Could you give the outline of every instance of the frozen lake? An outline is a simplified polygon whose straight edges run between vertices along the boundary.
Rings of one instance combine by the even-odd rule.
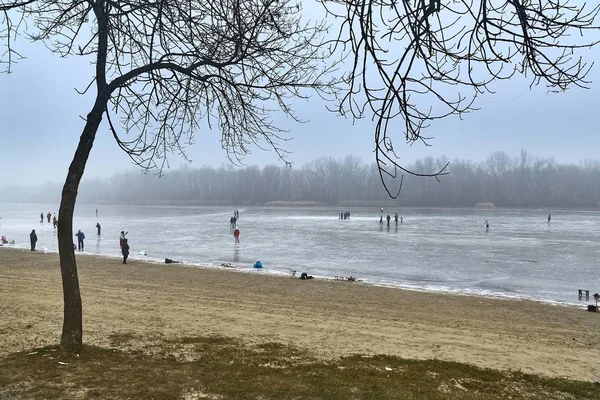
[[[590,289],[591,293],[600,292],[600,211],[533,210],[418,209],[412,208],[384,209],[384,216],[398,212],[405,220],[396,228],[392,219],[390,228],[379,225],[379,208],[287,208],[239,207],[240,245],[235,245],[229,221],[234,209],[226,207],[140,206],[99,206],[99,216],[95,216],[95,206],[79,205],[75,211],[74,230],[80,229],[86,234],[85,253],[120,257],[119,232],[127,230],[132,259],[163,261],[166,257],[194,265],[219,266],[223,263],[231,263],[243,270],[289,276],[291,269],[318,277],[353,276],[373,284],[438,291],[526,298],[578,304],[577,288]],[[58,205],[2,204],[0,208],[0,234],[16,242],[15,247],[28,248],[30,230],[36,229],[39,249],[57,251],[56,232],[50,223],[39,223],[39,213],[58,212]],[[252,264],[259,259],[264,264],[263,271],[252,270]],[[351,211],[350,220],[339,220],[339,211]],[[102,226],[102,236],[97,238],[95,226],[98,221]],[[484,225],[487,218],[491,229],[486,232]],[[548,213],[552,213],[552,222],[547,224]],[[143,249],[147,256],[139,255]]]

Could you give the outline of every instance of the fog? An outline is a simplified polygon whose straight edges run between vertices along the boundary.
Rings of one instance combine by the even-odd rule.
[[[596,157],[596,149],[600,147],[596,121],[597,100],[600,96],[600,70],[595,66],[589,76],[590,90],[574,87],[563,93],[549,93],[544,85],[530,87],[531,77],[516,76],[506,81],[497,82],[490,87],[496,93],[481,95],[474,104],[481,110],[466,115],[461,119],[453,117],[434,122],[424,133],[432,138],[430,148],[419,143],[409,146],[402,142],[403,121],[395,121],[395,149],[404,163],[413,164],[420,158],[442,156],[483,162],[488,154],[500,148],[515,155],[524,147],[541,157],[554,157],[557,162],[568,164]],[[12,73],[0,75],[0,169],[0,187],[25,183],[40,185],[50,182],[63,182],[84,125],[83,117],[93,104],[93,92],[81,96],[75,89],[83,90],[93,77],[94,69],[88,57],[73,57],[62,59],[52,54],[42,44],[29,44],[22,37],[15,43],[26,58],[15,64]],[[347,154],[358,156],[366,163],[374,163],[374,125],[369,119],[354,121],[342,118],[327,110],[327,104],[317,96],[309,101],[298,100],[291,103],[299,118],[308,121],[302,125],[275,115],[274,123],[288,130],[291,140],[281,145],[291,153],[288,158],[297,168],[321,157],[343,158]],[[105,124],[100,127],[84,176],[103,179],[132,167],[131,160],[118,148]],[[203,127],[196,135],[195,143],[187,148],[191,168],[211,167],[218,168],[229,161],[220,144],[220,132]],[[283,165],[275,153],[253,148],[245,161],[245,165]],[[600,58],[600,48],[596,47],[578,52],[589,63]],[[187,162],[174,154],[170,159],[170,165],[176,168]],[[308,15],[317,15],[315,10],[307,9]],[[587,33],[586,38],[593,39],[596,33]]]
[[[81,203],[100,205],[106,204],[265,205],[303,205],[316,204],[336,206],[383,205],[450,207],[473,207],[480,203],[493,203],[499,207],[557,207],[596,208],[600,201],[600,161],[584,160],[577,164],[559,164],[554,159],[535,156],[522,149],[518,154],[511,155],[503,151],[494,151],[482,162],[460,159],[451,160],[448,170],[451,174],[440,177],[440,183],[434,179],[405,175],[399,198],[391,199],[385,191],[375,163],[365,163],[357,156],[319,158],[299,168],[288,168],[276,165],[236,168],[230,165],[214,168],[207,166],[198,169],[187,167],[171,170],[163,178],[133,170],[116,174],[108,178],[83,180],[77,200]],[[61,184],[56,182],[42,185],[20,185],[6,186],[0,189],[0,202],[60,203]],[[408,165],[416,172],[423,174],[436,172],[448,162],[448,158],[444,156],[438,158],[426,157]],[[385,181],[392,190],[399,188],[400,179]]]

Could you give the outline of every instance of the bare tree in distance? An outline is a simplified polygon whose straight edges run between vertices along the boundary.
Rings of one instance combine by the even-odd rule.
[[[284,160],[286,152],[279,143],[286,140],[285,131],[273,123],[272,114],[279,112],[298,121],[289,103],[291,98],[304,98],[315,93],[329,99],[335,96],[337,80],[328,77],[337,65],[323,44],[326,25],[301,21],[302,5],[294,0],[223,0],[217,1],[153,0],[112,1],[108,0],[0,0],[0,39],[4,39],[6,49],[0,60],[7,64],[8,72],[21,55],[14,46],[17,35],[26,35],[33,41],[42,42],[61,57],[76,55],[92,57],[95,67],[93,79],[83,93],[95,86],[95,101],[85,120],[85,125],[63,187],[59,213],[58,238],[64,302],[64,314],[61,348],[69,352],[79,352],[82,347],[82,306],[73,241],[72,219],[79,185],[101,121],[105,117],[117,143],[141,168],[162,170],[171,151],[185,155],[183,145],[192,142],[202,120],[218,128],[222,136],[221,143],[231,160],[239,160],[253,146],[269,145]]]
[[[400,194],[403,178],[396,192],[389,190],[385,177],[396,177],[405,173],[422,175],[404,167],[394,147],[392,137],[401,134],[408,145],[419,141],[429,146],[424,130],[433,121],[476,110],[475,101],[478,95],[493,92],[492,83],[521,74],[531,78],[531,86],[546,84],[550,91],[564,91],[573,86],[587,89],[589,82],[585,79],[593,64],[587,64],[575,52],[596,45],[598,41],[585,38],[585,31],[599,29],[594,23],[600,9],[600,5],[587,6],[585,2],[569,0],[374,0],[367,1],[346,0],[319,0],[339,24],[338,37],[332,42],[353,54],[349,88],[336,111],[354,118],[372,117],[375,122],[375,152],[380,178],[388,194],[394,198]],[[437,178],[448,173],[447,164],[432,175]],[[392,124],[395,119],[403,121],[402,129]]]

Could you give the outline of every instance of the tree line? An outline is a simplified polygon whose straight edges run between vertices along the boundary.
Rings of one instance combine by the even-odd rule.
[[[407,206],[473,207],[480,203],[493,203],[499,207],[568,207],[587,208],[598,207],[600,200],[600,161],[586,160],[576,164],[559,164],[552,158],[535,157],[523,149],[518,156],[510,156],[504,151],[493,152],[482,162],[454,159],[448,167],[449,174],[437,179],[405,175],[399,197],[392,201],[381,184],[377,164],[364,164],[359,157],[347,156],[343,159],[319,158],[299,168],[269,165],[262,168],[251,166],[239,168],[233,166],[192,168],[187,166],[167,171],[163,177],[131,171],[114,175],[108,178],[85,180],[80,186],[80,202],[94,204],[200,204],[263,205],[273,202],[314,203],[347,206],[390,204]],[[48,184],[38,189],[3,190],[3,201],[56,202],[60,199],[60,184]],[[449,161],[446,156],[436,158],[426,157],[418,160],[410,166],[417,173],[427,174],[439,170]],[[400,178],[390,179],[388,185],[400,185]]]

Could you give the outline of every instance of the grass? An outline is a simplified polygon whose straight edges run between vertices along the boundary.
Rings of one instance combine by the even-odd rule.
[[[600,385],[594,383],[545,378],[513,371],[499,371],[479,368],[465,364],[433,360],[423,361],[409,360],[388,356],[372,356],[354,355],[336,360],[324,361],[301,349],[274,343],[250,346],[229,338],[198,336],[163,341],[152,353],[86,346],[79,356],[64,354],[56,347],[47,347],[12,354],[0,360],[0,399],[189,399],[329,399],[441,399],[445,400],[496,399],[600,399]],[[126,333],[111,337],[111,345],[125,346],[130,341],[138,339],[132,334]]]

